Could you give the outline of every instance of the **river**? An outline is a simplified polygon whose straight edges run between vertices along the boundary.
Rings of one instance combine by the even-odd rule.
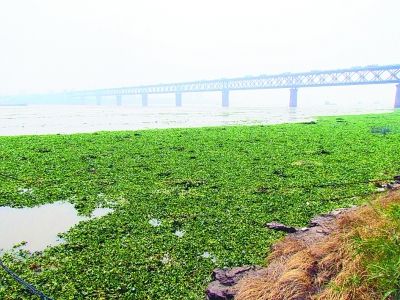
[[[90,105],[31,105],[27,106],[0,106],[0,136],[21,135],[64,134],[104,131],[135,130],[146,129],[180,127],[178,128],[213,126],[273,124],[292,122],[300,122],[309,120],[319,116],[326,116],[373,113],[392,112],[393,108],[377,105],[364,106],[360,105],[349,106],[329,105],[322,105],[311,107],[299,107],[295,108],[283,107],[235,107],[207,106],[189,106],[185,107],[165,106],[153,106],[143,107],[136,105],[113,106],[109,105],[100,106]]]

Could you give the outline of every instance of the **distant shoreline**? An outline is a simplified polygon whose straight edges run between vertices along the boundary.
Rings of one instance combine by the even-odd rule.
[[[15,103],[11,104],[0,104],[0,106],[27,106],[27,104],[25,103]]]

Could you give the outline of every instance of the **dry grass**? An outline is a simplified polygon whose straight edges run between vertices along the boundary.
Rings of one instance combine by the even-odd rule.
[[[238,292],[235,299],[240,300],[287,300],[291,299],[334,300],[348,300],[353,299],[364,300],[383,299],[383,294],[377,287],[375,282],[368,280],[366,265],[363,261],[364,257],[354,248],[354,237],[361,239],[367,239],[376,236],[382,235],[382,230],[390,231],[393,226],[382,211],[392,203],[400,203],[400,191],[394,191],[373,201],[370,205],[364,206],[357,210],[340,215],[334,222],[332,233],[315,244],[307,245],[302,241],[289,236],[273,246],[272,252],[267,259],[268,265],[262,277],[244,278],[240,283]]]

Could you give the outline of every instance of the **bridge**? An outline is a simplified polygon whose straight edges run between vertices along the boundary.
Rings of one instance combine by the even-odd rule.
[[[290,90],[289,107],[297,107],[297,97],[298,89],[308,87],[339,86],[381,84],[396,84],[396,92],[394,104],[395,109],[400,107],[400,64],[383,66],[371,65],[364,67],[354,67],[345,69],[327,70],[315,70],[307,72],[293,73],[288,72],[274,75],[247,76],[238,78],[224,78],[212,80],[206,80],[187,82],[165,84],[149,85],[91,90],[76,91],[53,94],[47,96],[57,97],[61,99],[68,99],[79,98],[83,104],[86,97],[95,97],[97,105],[101,105],[101,97],[108,96],[116,96],[116,105],[122,105],[122,96],[142,94],[142,106],[148,106],[148,94],[156,94],[175,93],[175,102],[176,106],[182,106],[182,94],[189,92],[203,92],[218,91],[222,92],[222,107],[229,107],[229,92],[237,90],[278,89],[286,88]],[[27,99],[34,96],[39,96],[43,97],[45,95],[25,95],[23,98]],[[22,100],[22,96],[8,96],[15,100],[19,98]]]

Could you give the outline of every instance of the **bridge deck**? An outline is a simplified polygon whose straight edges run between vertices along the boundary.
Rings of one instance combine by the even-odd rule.
[[[104,89],[76,91],[62,93],[39,95],[41,94],[30,95],[8,96],[0,97],[1,102],[13,102],[23,100],[35,102],[35,99],[59,99],[64,102],[69,99],[80,98],[83,104],[85,97],[97,97],[96,104],[101,105],[101,96],[116,96],[116,102],[118,106],[122,104],[121,96],[126,95],[142,94],[142,106],[148,106],[147,94],[176,93],[176,106],[182,106],[182,93],[189,92],[199,92],[222,91],[222,106],[229,106],[229,91],[240,90],[269,89],[287,88],[291,89],[289,105],[294,107],[297,106],[297,89],[304,87],[335,86],[358,85],[383,84],[393,83],[398,84],[394,107],[400,107],[400,64],[395,65],[380,66],[374,65],[363,67],[355,67],[346,69],[328,70],[316,70],[308,72],[292,73],[285,73],[272,75],[247,76],[239,78],[224,78],[213,80],[209,80],[164,84],[151,85]]]
[[[354,68],[322,71],[318,70],[308,72],[294,73],[285,73],[274,75],[269,75],[249,76],[238,78],[196,81],[192,82],[151,85],[104,89],[71,92],[73,97],[92,96],[126,95],[143,94],[176,93],[233,90],[267,89],[288,88],[310,87],[327,86],[360,85],[371,84],[377,84],[400,83],[400,65],[390,65],[388,66],[381,66],[359,67]]]

